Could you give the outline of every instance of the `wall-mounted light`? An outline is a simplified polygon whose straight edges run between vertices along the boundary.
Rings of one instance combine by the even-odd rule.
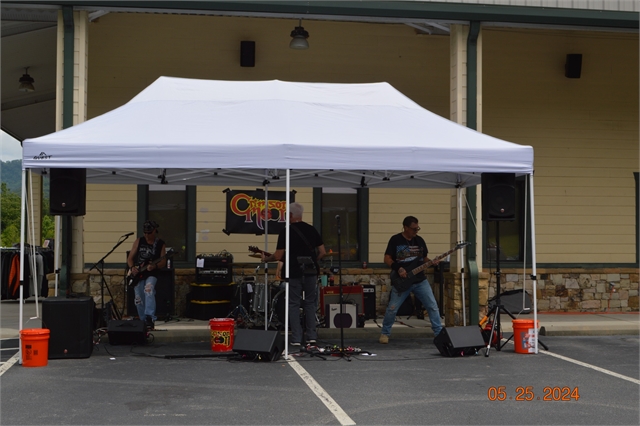
[[[301,18],[299,21],[299,26],[296,26],[290,35],[291,35],[292,39],[289,46],[292,49],[302,50],[310,48],[307,39],[309,37],[309,33],[301,26]]]
[[[25,67],[25,73],[19,80],[20,85],[19,86],[19,91],[28,92],[33,92],[35,89],[33,83],[34,83],[34,79],[28,74],[28,68],[30,67]]]

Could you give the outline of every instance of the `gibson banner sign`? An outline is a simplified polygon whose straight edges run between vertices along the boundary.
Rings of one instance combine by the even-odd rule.
[[[268,234],[277,234],[286,226],[286,192],[279,191],[269,191],[268,196],[268,216],[265,215],[265,192],[261,190],[251,191],[236,191],[230,190],[226,192],[226,201],[227,205],[226,214],[226,227],[223,231],[227,234],[235,233],[248,234],[256,234],[260,235],[265,233],[265,218],[268,217]],[[290,202],[295,202],[295,191],[291,191]]]

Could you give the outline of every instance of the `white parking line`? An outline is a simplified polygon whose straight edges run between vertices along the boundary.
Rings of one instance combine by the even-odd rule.
[[[12,366],[19,360],[20,353],[18,352],[12,357],[7,361],[1,364],[0,367],[0,376],[1,376]]]
[[[619,374],[612,371],[608,370],[589,364],[570,358],[561,355],[546,351],[539,350],[538,354],[542,354],[555,357],[584,367],[590,368],[597,371],[625,380],[629,381],[636,384],[640,385],[640,380],[630,377]],[[510,340],[508,343],[513,344]]]
[[[346,413],[315,380],[294,358],[290,356],[289,359],[289,364],[297,373],[301,378],[323,403],[334,415],[341,425],[357,425]]]
[[[619,374],[612,371],[608,370],[589,364],[566,357],[561,355],[546,351],[538,351],[540,353],[558,358],[566,361],[598,371],[621,379],[629,381],[636,384],[640,385],[640,380],[630,377]]]

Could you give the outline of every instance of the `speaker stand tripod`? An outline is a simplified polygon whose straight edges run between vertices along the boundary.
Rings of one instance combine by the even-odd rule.
[[[346,351],[344,341],[344,322],[342,319],[344,316],[344,301],[342,277],[341,254],[341,235],[340,216],[336,214],[338,253],[338,268],[339,290],[340,316],[341,319],[340,324],[340,345],[338,353],[333,354],[349,361],[351,361],[350,354]],[[357,311],[356,314],[356,318],[354,318],[357,327]],[[325,322],[328,320],[325,317]]]
[[[501,330],[500,317],[501,313],[506,313],[513,319],[517,318],[503,306],[501,302],[501,292],[500,285],[501,281],[500,260],[500,240],[499,221],[496,221],[496,287],[496,296],[494,305],[487,314],[488,319],[493,318],[492,326],[485,353],[485,357],[488,357],[492,343],[495,338],[496,344],[496,350],[500,351],[503,346],[513,337],[513,335],[503,343],[501,345]],[[548,347],[538,339],[538,343],[548,350]]]

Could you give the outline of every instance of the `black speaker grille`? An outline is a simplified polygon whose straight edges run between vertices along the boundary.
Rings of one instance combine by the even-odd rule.
[[[93,348],[93,322],[94,302],[92,297],[67,298],[59,297],[46,298],[42,303],[42,327],[50,329],[49,350],[49,359],[72,358],[86,358],[91,355]]]
[[[514,221],[516,209],[515,204],[515,173],[483,173],[481,178],[482,190],[482,219],[485,221]]]
[[[50,215],[82,216],[86,214],[86,169],[50,169]]]

